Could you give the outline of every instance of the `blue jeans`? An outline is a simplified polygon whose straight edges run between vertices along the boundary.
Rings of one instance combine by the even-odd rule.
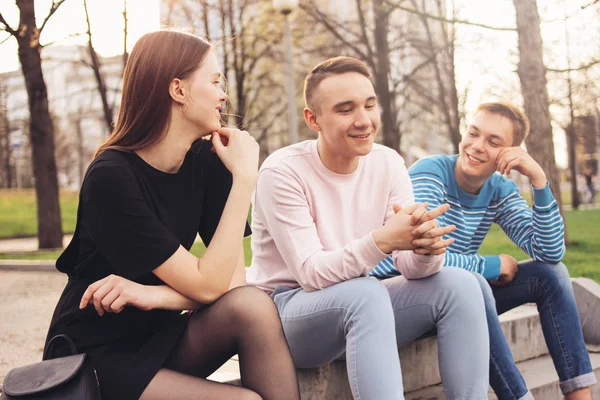
[[[404,400],[398,348],[437,328],[440,370],[446,396],[449,400],[487,400],[489,355],[489,346],[482,295],[476,280],[469,272],[455,268],[445,268],[438,273],[425,279],[409,280],[399,276],[380,282],[373,278],[355,278],[317,291],[307,292],[301,288],[293,289],[277,287],[273,295],[296,368],[314,368],[345,356],[349,382],[354,398],[358,400]]]
[[[593,385],[596,381],[582,334],[580,321],[569,274],[564,264],[549,264],[533,261],[519,262],[519,268],[512,282],[503,287],[492,286],[480,275],[476,274],[483,292],[490,338],[490,383],[499,400],[523,399],[530,395],[520,372],[516,366],[500,325],[498,315],[527,303],[536,303],[546,343],[560,380],[560,387],[564,394]]]

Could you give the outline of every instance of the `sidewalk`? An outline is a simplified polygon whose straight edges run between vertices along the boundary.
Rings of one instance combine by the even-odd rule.
[[[8,271],[0,269],[0,387],[9,369],[41,361],[46,334],[55,307],[67,280],[67,275],[56,272],[24,271]],[[220,382],[239,378],[239,369],[236,355],[208,378]]]
[[[0,253],[22,252],[35,251],[39,250],[39,243],[37,237],[29,237],[27,238],[5,239],[0,240]],[[66,247],[69,243],[73,234],[63,235],[63,247]]]
[[[4,239],[0,239],[0,253],[11,253],[30,252],[39,250],[39,243],[37,237],[26,237],[28,238]],[[63,236],[63,249],[67,246],[71,240],[73,234],[67,234]],[[201,238],[197,235],[195,242],[201,242]]]
[[[46,333],[55,307],[59,297],[67,281],[67,275],[53,272],[31,272],[9,271],[0,270],[0,386],[3,382],[4,377],[12,368],[40,361],[42,356]]]

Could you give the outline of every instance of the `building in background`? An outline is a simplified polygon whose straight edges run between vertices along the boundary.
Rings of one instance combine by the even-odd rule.
[[[56,155],[59,183],[62,187],[78,187],[95,150],[110,134],[105,121],[101,100],[93,71],[89,65],[89,55],[85,46],[47,46],[42,53],[42,65],[44,77],[47,87],[50,111],[55,125],[55,135]],[[33,179],[28,130],[29,118],[28,99],[22,72],[18,70],[0,74],[0,110],[4,110],[4,120],[0,134],[8,129],[8,139],[0,152],[1,184],[7,186],[7,171],[12,174],[11,185],[21,187],[33,187]],[[108,91],[107,95],[116,118],[119,105],[123,67],[121,55],[107,58],[100,57],[101,69]]]

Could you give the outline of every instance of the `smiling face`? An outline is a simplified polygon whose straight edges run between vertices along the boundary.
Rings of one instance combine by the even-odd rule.
[[[499,114],[482,111],[477,112],[463,137],[459,147],[460,152],[455,169],[455,173],[459,186],[471,193],[476,193],[487,179],[497,170],[496,160],[501,149],[512,146],[513,140],[513,123],[507,118]]]
[[[188,91],[188,95],[186,100],[187,111],[182,115],[194,124],[202,136],[209,134],[217,130],[221,127],[221,117],[220,112],[223,103],[227,98],[226,93],[223,91],[221,83],[221,72],[216,58],[213,52],[210,52],[200,64],[199,68],[194,71],[191,75],[183,80],[184,84]]]
[[[325,166],[334,172],[345,173],[352,172],[358,162],[358,158],[367,154],[371,151],[380,123],[380,116],[377,105],[376,97],[372,83],[366,76],[356,72],[348,72],[340,74],[331,75],[322,80],[314,92],[314,106],[317,110],[305,109],[305,119],[309,127],[313,130],[319,132],[319,154]]]

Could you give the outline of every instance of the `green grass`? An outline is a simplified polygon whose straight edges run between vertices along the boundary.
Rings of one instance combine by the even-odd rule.
[[[572,203],[572,195],[570,190],[565,190],[561,191],[561,197],[563,205],[571,205]],[[533,203],[533,198],[531,190],[527,191],[525,191],[521,193],[522,195],[525,199],[530,205]]]
[[[34,190],[30,189],[8,190],[4,189],[0,189],[0,238],[6,238],[29,237],[37,235],[37,207]],[[74,233],[77,212],[78,192],[73,191],[61,190],[60,195],[60,203],[63,233]]]
[[[567,226],[570,243],[564,261],[573,276],[585,276],[600,282],[600,252],[598,246],[600,235],[600,210],[582,210],[578,211],[566,211]],[[0,190],[0,238],[34,236],[37,230],[35,199],[34,190]],[[482,246],[480,255],[509,254],[520,260],[530,258],[510,241],[506,236],[497,226],[493,226]],[[78,197],[76,192],[62,190],[61,195],[61,210],[63,222],[63,229],[67,234],[74,231]],[[40,251],[42,252],[0,254],[0,259],[54,260],[60,255],[61,251]],[[248,266],[251,260],[250,239],[244,239],[245,262]],[[205,246],[200,243],[195,243],[190,251],[195,255],[200,256],[205,252]],[[568,201],[571,195],[563,193],[563,199]]]
[[[30,252],[8,253],[0,253],[0,260],[55,260],[59,257],[63,250],[54,250],[52,251],[36,251]]]
[[[21,260],[56,260],[63,250],[56,250],[54,251],[38,251],[30,252],[8,253],[0,253],[0,260],[4,259]],[[245,254],[245,265],[250,265],[251,258],[250,237],[246,237],[243,242]],[[202,256],[206,249],[205,244],[196,242],[191,249],[191,253],[198,257]]]
[[[249,266],[251,261],[252,255],[250,244],[250,237],[246,237],[243,241],[244,252],[245,256],[245,266]],[[206,250],[205,244],[196,242],[190,250],[191,253],[198,257],[202,256]]]
[[[592,210],[566,211],[567,230],[569,242],[566,254],[563,261],[569,270],[572,277],[577,277],[581,276],[590,278],[600,282],[600,251],[599,247],[600,229],[600,209]],[[485,255],[509,254],[519,260],[525,260],[531,258],[507,238],[498,226],[493,225],[482,246],[479,253]]]

